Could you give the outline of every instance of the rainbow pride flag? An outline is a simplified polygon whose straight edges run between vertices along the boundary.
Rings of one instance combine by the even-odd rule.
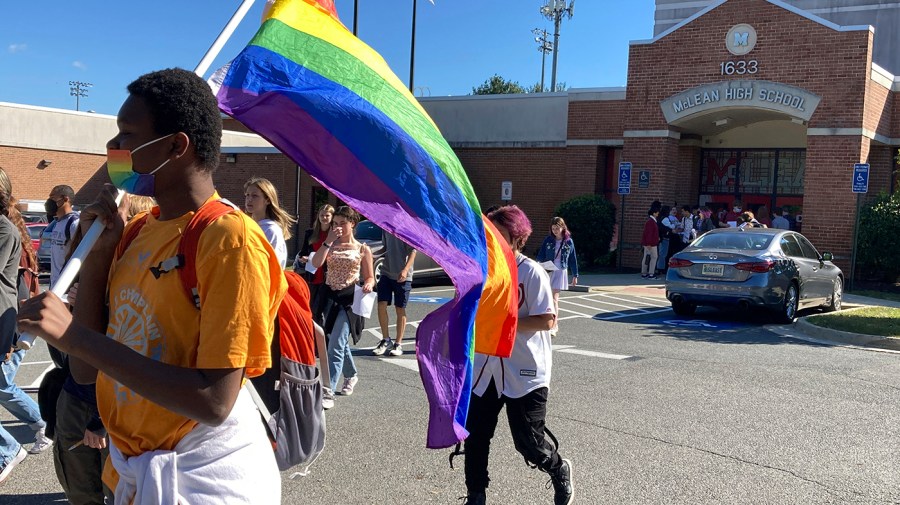
[[[511,249],[485,217],[462,165],[431,119],[379,54],[351,34],[339,21],[333,0],[277,0],[267,8],[261,28],[240,55],[210,79],[222,110],[271,142],[329,190],[372,221],[435,260],[447,273],[456,287],[456,297],[430,314],[418,326],[416,347],[420,373],[430,408],[427,447],[446,448],[464,439],[472,377],[473,351],[509,357],[515,336],[517,309],[517,270]]]

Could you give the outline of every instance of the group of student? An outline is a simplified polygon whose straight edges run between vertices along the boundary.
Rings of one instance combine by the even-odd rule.
[[[20,295],[15,291],[20,262],[37,272],[32,250],[24,261],[21,252],[26,235],[10,221],[12,189],[7,176],[0,170],[0,255],[5,262],[0,283],[2,346],[12,351],[3,362],[4,378],[11,379],[23,353],[13,348],[15,335],[22,331],[42,338],[63,358],[65,379],[56,403],[54,442],[43,440],[46,423],[36,415],[26,419],[38,436],[32,450],[54,446],[60,480],[71,503],[281,503],[281,476],[257,409],[243,383],[273,366],[272,343],[276,312],[288,286],[284,274],[292,218],[280,208],[273,184],[257,177],[245,183],[244,211],[234,208],[209,221],[190,250],[182,250],[183,233],[213,206],[223,205],[212,180],[219,161],[222,119],[207,82],[187,70],[169,69],[145,74],[127,86],[128,95],[117,116],[119,132],[107,143],[110,177],[114,182],[74,219],[69,217],[74,191],[57,186],[50,196],[57,209],[53,242],[71,253],[74,241],[98,220],[103,230],[83,264],[67,302],[50,291]],[[561,458],[544,427],[552,358],[550,330],[555,327],[557,310],[549,274],[521,252],[532,230],[528,218],[516,206],[504,206],[487,214],[515,252],[520,286],[519,323],[512,355],[508,360],[476,354],[477,381],[473,385],[466,446],[467,504],[485,503],[488,482],[487,457],[500,410],[505,404],[516,447],[530,464],[550,474],[557,504],[571,503],[574,493],[571,462]],[[349,342],[358,340],[364,322],[351,309],[354,286],[369,294],[375,287],[372,250],[353,236],[360,217],[351,207],[322,207],[294,264],[309,272],[312,315],[326,329],[330,389],[350,396],[359,379]],[[398,315],[396,340],[390,341],[386,322],[382,322],[383,351],[402,354],[402,331],[415,251],[386,236],[386,260],[379,287],[379,315],[393,302]],[[7,479],[24,456],[20,445],[0,427],[0,481]],[[564,268],[575,249],[561,224],[553,224],[553,261]],[[120,190],[156,200],[151,210],[138,215],[115,202]],[[196,284],[186,291],[182,274],[190,268]]]

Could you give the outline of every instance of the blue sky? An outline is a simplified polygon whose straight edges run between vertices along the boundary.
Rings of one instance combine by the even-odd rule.
[[[81,98],[81,109],[114,115],[126,96],[125,85],[144,72],[175,66],[193,70],[238,6],[241,0],[166,0],[111,2],[106,0],[3,2],[0,14],[0,101],[75,110],[75,98],[69,95],[69,80],[92,82],[88,98]],[[527,86],[540,81],[541,57],[531,29],[553,27],[538,11],[544,0],[436,0],[433,6],[426,0],[418,0],[415,77],[416,95],[465,95],[495,73]],[[604,87],[625,85],[629,41],[652,38],[654,0],[579,0],[572,18],[562,22],[557,78],[571,87]],[[359,0],[359,37],[379,51],[402,81],[408,82],[412,0]],[[258,0],[213,65],[214,69],[235,56],[257,30],[265,0]],[[352,29],[353,0],[336,0],[342,21]],[[551,59],[548,55],[546,81],[549,87]]]

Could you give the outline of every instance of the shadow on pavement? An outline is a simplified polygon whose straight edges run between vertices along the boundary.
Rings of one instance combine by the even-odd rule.
[[[829,345],[782,337],[769,332],[758,332],[764,325],[777,324],[770,313],[763,310],[743,311],[739,309],[719,309],[708,307],[700,307],[693,316],[679,316],[670,311],[653,314],[645,314],[635,311],[634,316],[608,321],[612,323],[626,323],[632,325],[640,325],[642,333],[648,336],[674,338],[679,340],[729,344],[794,345],[825,347]],[[808,309],[800,312],[798,316],[805,316],[817,313],[819,309]],[[634,319],[643,315],[640,320]]]

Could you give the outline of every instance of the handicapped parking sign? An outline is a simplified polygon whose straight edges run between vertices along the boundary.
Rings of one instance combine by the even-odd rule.
[[[852,187],[852,193],[867,193],[868,187],[870,165],[866,163],[854,164]]]
[[[618,194],[623,195],[630,194],[631,190],[631,180],[632,162],[621,162],[619,165],[618,188]]]
[[[649,188],[650,180],[650,171],[639,171],[639,188],[644,189]]]

